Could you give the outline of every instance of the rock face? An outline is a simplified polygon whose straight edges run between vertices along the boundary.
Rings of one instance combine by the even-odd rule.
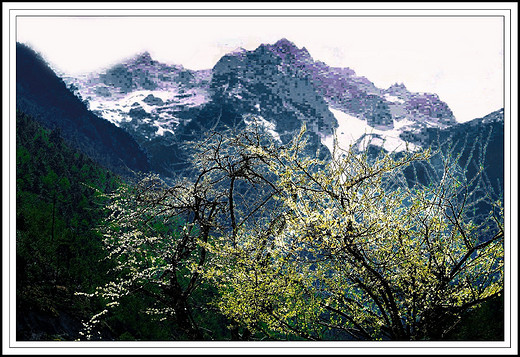
[[[302,123],[306,123],[308,129],[315,134],[332,135],[334,129],[337,125],[336,119],[328,109],[328,104],[313,85],[308,73],[295,66],[291,63],[295,58],[310,57],[305,49],[299,50],[291,43],[286,40],[281,40],[273,45],[262,45],[253,51],[248,51],[224,56],[214,67],[211,88],[214,100],[229,104],[238,109],[239,112],[251,114],[261,117],[274,125],[274,129],[284,143],[288,141],[300,127]]]
[[[407,149],[417,149],[429,143],[420,139],[428,128],[446,129],[457,123],[450,108],[436,94],[411,92],[402,84],[395,84],[386,89],[378,88],[367,78],[357,75],[353,69],[332,67],[313,59],[305,47],[299,48],[287,39],[282,39],[273,44],[263,44],[254,50],[238,49],[222,57],[211,70],[193,71],[177,65],[167,65],[153,60],[149,53],[143,53],[101,73],[75,78],[66,78],[80,97],[90,105],[92,111],[129,132],[147,151],[153,166],[163,173],[173,172],[182,151],[184,141],[195,138],[208,130],[249,125],[259,122],[278,142],[287,143],[304,123],[307,127],[312,148],[331,152],[334,140],[345,149],[351,146],[361,151],[372,145],[397,152]]]
[[[142,101],[149,105],[163,106],[164,104],[163,100],[160,98],[153,96],[153,94],[150,94]]]

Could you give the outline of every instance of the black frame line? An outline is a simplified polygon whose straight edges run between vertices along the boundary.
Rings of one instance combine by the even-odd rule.
[[[506,109],[506,51],[506,15],[462,15],[424,15],[420,14],[414,15],[343,15],[337,14],[333,15],[323,14],[307,15],[303,14],[297,15],[250,15],[246,14],[240,15],[175,15],[78,15],[20,15],[14,15],[15,25],[15,37],[16,35],[18,17],[63,17],[76,18],[80,17],[103,18],[131,18],[154,17],[174,18],[179,17],[194,17],[205,18],[216,17],[220,18],[251,17],[271,17],[275,18],[296,17],[336,18],[363,17],[381,18],[388,17],[406,18],[415,17],[439,17],[458,18],[503,17],[503,100],[504,116],[507,109],[511,115],[512,89],[512,82],[509,80],[509,95],[510,107]],[[249,11],[389,11],[503,11],[509,11],[508,23],[510,32],[512,27],[511,9],[223,9],[218,9],[9,9],[9,41],[11,41],[11,11],[119,11],[123,10],[136,11]],[[172,346],[164,347],[142,346],[131,346],[135,348],[158,349],[172,349],[185,348],[189,349],[242,348],[284,349],[315,348],[338,349],[364,348],[387,349],[401,348],[405,349],[412,348],[459,349],[476,348],[478,347],[451,346],[371,346],[367,347],[353,346],[216,346]],[[16,349],[54,348],[63,349],[91,348],[95,349],[104,348],[126,348],[130,346],[69,346],[60,347],[52,346],[11,346],[11,330],[9,330],[9,347]],[[125,341],[125,343],[133,343],[167,342],[171,343],[202,342],[211,344],[211,341]],[[478,346],[483,349],[512,348],[512,332],[510,319],[509,347]],[[511,75],[512,39],[509,35],[509,71]],[[512,301],[511,296],[511,274],[506,274],[509,280],[509,311],[511,312]],[[298,341],[298,344],[305,343],[319,344],[328,343],[332,341]],[[11,255],[9,255],[9,270],[8,281],[11,282]],[[9,82],[11,85],[11,58],[9,58]],[[367,343],[367,341],[343,341],[349,344],[359,342]],[[508,182],[512,183],[512,174],[510,169]],[[424,341],[407,341],[407,343],[424,343]],[[512,143],[512,130],[509,130],[509,139]],[[39,341],[36,343],[55,343],[51,341]],[[11,321],[11,308],[9,308],[9,324]],[[9,233],[11,237],[13,227],[9,226]],[[11,202],[12,191],[9,191],[9,201]],[[8,120],[8,133],[12,121]],[[10,140],[7,151],[10,157]],[[509,160],[509,168],[512,164],[511,154]],[[9,253],[11,248],[11,239],[9,239]],[[11,113],[11,99],[9,105],[9,113]],[[9,223],[11,220],[11,212],[9,211]],[[459,341],[463,342],[481,342],[479,341]],[[112,343],[110,340],[101,343]],[[262,341],[254,341],[255,345]],[[334,343],[341,343],[342,341],[334,341]],[[272,343],[272,341],[263,341],[267,343]],[[12,303],[10,298],[9,307]],[[221,343],[226,341],[216,341]]]

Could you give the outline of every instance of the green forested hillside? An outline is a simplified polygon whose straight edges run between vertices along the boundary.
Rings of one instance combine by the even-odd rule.
[[[136,171],[145,172],[150,169],[147,156],[129,134],[88,111],[85,105],[68,90],[64,83],[37,54],[25,45],[17,44],[17,68],[16,163],[16,206],[17,340],[78,339],[83,320],[87,322],[102,302],[75,295],[76,292],[89,292],[113,278],[108,260],[97,228],[105,214],[104,193],[109,193],[122,183],[114,174],[133,175]],[[125,299],[125,304],[104,321],[101,339],[168,339],[179,338],[178,330],[168,322],[151,321],[147,316],[135,315],[136,311],[145,310],[150,304],[145,295]]]
[[[107,259],[98,228],[106,214],[104,194],[112,192],[124,182],[108,170],[100,166],[82,153],[69,147],[57,131],[47,130],[29,116],[19,111],[16,118],[16,255],[17,340],[77,340],[84,325],[101,306],[102,301],[78,296],[76,292],[92,292],[95,288],[115,278],[110,269],[114,264]],[[137,313],[154,304],[152,298],[141,295],[124,298],[124,303],[110,315],[102,325],[99,338],[106,340],[169,340],[182,338],[181,329],[170,321],[157,322],[146,315]],[[213,312],[206,311],[204,319],[207,326],[211,326],[213,338],[222,339],[228,334],[224,319],[220,318]],[[198,295],[198,304],[206,306],[210,295],[202,296]]]
[[[53,335],[57,338],[73,338],[68,330],[77,326],[79,320],[75,313],[83,309],[73,295],[75,289],[101,283],[103,278],[101,271],[106,269],[106,264],[99,261],[103,256],[99,236],[93,229],[102,215],[101,198],[97,198],[96,191],[107,192],[116,187],[118,179],[113,174],[97,165],[83,154],[69,148],[64,142],[59,132],[46,130],[25,114],[18,112],[16,119],[16,178],[16,244],[18,339],[48,338]]]

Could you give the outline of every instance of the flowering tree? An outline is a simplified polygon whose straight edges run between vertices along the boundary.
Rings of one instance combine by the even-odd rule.
[[[361,154],[337,148],[329,161],[321,161],[305,153],[304,130],[287,146],[266,139],[261,130],[242,130],[240,134],[228,135],[213,133],[195,150],[190,173],[173,185],[166,185],[156,177],[147,177],[134,186],[123,186],[111,197],[110,216],[103,229],[108,257],[117,263],[118,278],[89,295],[103,297],[108,309],[119,304],[124,295],[143,294],[153,298],[154,304],[145,312],[178,322],[187,339],[210,338],[202,322],[193,318],[192,311],[197,305],[192,296],[203,283],[219,289],[214,303],[235,327],[242,326],[243,338],[254,338],[258,333],[271,338],[394,340],[441,339],[455,325],[465,311],[500,294],[503,286],[503,221],[502,203],[483,193],[482,167],[475,176],[468,178],[457,157],[448,151],[406,153],[400,158],[387,154],[372,159],[367,152]],[[408,172],[422,163],[429,174],[420,180]],[[481,205],[485,200],[490,211],[485,217],[473,215],[475,205]],[[86,324],[86,335],[101,316],[103,312]]]
[[[150,297],[154,303],[145,310],[135,312],[150,314],[161,320],[174,321],[180,332],[172,333],[173,338],[184,339],[199,339],[212,338],[213,332],[201,327],[194,317],[193,311],[205,304],[193,297],[204,288],[203,273],[207,266],[220,266],[207,248],[218,243],[225,237],[235,246],[235,233],[249,221],[259,217],[272,197],[274,191],[267,174],[261,174],[259,155],[245,155],[245,150],[255,141],[257,146],[262,139],[258,132],[248,132],[241,135],[225,136],[219,133],[212,133],[202,143],[194,144],[190,169],[172,185],[165,184],[157,175],[146,175],[134,185],[125,184],[109,196],[110,203],[107,207],[109,215],[101,228],[108,259],[117,264],[113,270],[114,279],[90,293],[79,292],[79,295],[101,298],[106,308],[84,323],[85,327],[82,333],[87,339],[96,338],[94,334],[96,326],[110,309],[118,306],[126,295]]]
[[[263,157],[277,177],[277,199],[284,209],[274,214],[268,224],[255,230],[243,229],[237,235],[238,247],[217,247],[223,259],[228,259],[225,271],[217,282],[222,288],[221,310],[254,331],[262,331],[275,338],[285,335],[311,340],[350,338],[368,340],[387,339],[398,340],[441,339],[456,325],[465,311],[500,294],[503,286],[503,239],[502,204],[483,192],[482,166],[474,177],[468,178],[457,157],[448,151],[409,153],[397,160],[391,155],[383,155],[374,160],[367,155],[337,149],[332,160],[328,164],[300,154],[302,150],[301,141],[296,139],[292,147],[274,150],[264,147],[250,147],[251,152]],[[405,177],[404,170],[419,163],[425,164],[431,173],[423,183]],[[474,217],[475,205],[481,205],[486,201],[490,212],[484,217]]]

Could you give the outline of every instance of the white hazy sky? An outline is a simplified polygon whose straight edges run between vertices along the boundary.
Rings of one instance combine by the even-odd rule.
[[[435,93],[450,106],[459,122],[483,116],[503,106],[503,17],[495,17],[152,17],[31,17],[17,16],[17,41],[25,43],[37,51],[58,70],[68,74],[77,74],[100,70],[143,51],[149,51],[153,58],[165,63],[180,64],[189,69],[210,69],[222,55],[240,46],[251,51],[262,43],[273,43],[283,37],[308,50],[313,58],[332,66],[353,68],[358,75],[365,76],[380,88],[386,88],[396,82],[405,84],[410,91]]]

